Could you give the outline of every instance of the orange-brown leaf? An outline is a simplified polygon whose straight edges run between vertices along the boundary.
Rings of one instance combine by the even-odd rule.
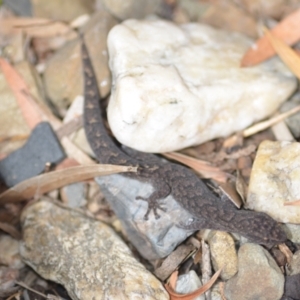
[[[300,79],[300,58],[293,49],[283,42],[283,41],[271,34],[269,30],[265,29],[266,35],[276,52],[289,69]]]
[[[300,38],[300,8],[294,12],[281,21],[278,25],[271,30],[271,33],[278,38],[282,39],[286,44],[291,45],[295,44]],[[242,67],[253,66],[262,62],[276,54],[270,42],[266,36],[264,36],[257,41],[246,53],[242,59],[241,64]]]
[[[174,291],[175,283],[174,284],[174,279],[176,280],[178,272],[177,271],[173,273],[171,276],[170,281],[172,280],[172,286],[167,284],[165,284],[165,287],[168,292],[170,296],[170,300],[192,300],[198,296],[202,295],[203,294],[212,287],[212,286],[215,282],[219,276],[222,270],[223,269],[219,269],[208,282],[201,287],[195,291],[191,293],[187,294],[179,294]],[[174,277],[172,278],[172,277],[174,274]],[[175,276],[174,273],[175,273],[176,273]]]
[[[34,128],[38,123],[42,121],[42,117],[32,105],[28,104],[28,100],[25,93],[29,93],[28,87],[23,79],[13,67],[4,59],[0,57],[0,67],[14,95],[21,110],[23,116],[26,122],[30,128]]]
[[[295,200],[297,201],[292,201],[286,202],[285,201],[284,206],[300,206],[300,200]]]

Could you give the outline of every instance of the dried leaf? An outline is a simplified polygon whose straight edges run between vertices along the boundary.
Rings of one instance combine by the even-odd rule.
[[[250,127],[249,127],[243,131],[243,135],[244,137],[248,137],[256,133],[266,129],[275,124],[296,113],[300,111],[300,105],[297,106],[290,110],[281,114],[277,115],[274,117],[269,119],[269,120],[257,123],[254,125]]]
[[[34,128],[39,122],[44,121],[48,121],[55,130],[59,129],[62,125],[62,122],[54,116],[47,106],[36,102],[33,97],[30,93],[24,80],[15,70],[10,64],[3,59],[0,58],[0,65],[7,81],[11,88],[17,100],[21,110],[23,116],[30,128]],[[68,137],[64,136],[61,140],[61,144],[62,144],[68,156],[73,158],[83,165],[92,164],[95,162],[92,159],[77,147]]]
[[[13,226],[7,223],[0,222],[0,230],[1,230],[9,234],[14,238],[17,240],[20,240],[21,238],[21,233]]]
[[[186,165],[193,169],[197,172],[204,178],[209,178],[214,179],[220,182],[226,182],[228,175],[224,172],[218,168],[216,167],[211,166],[208,162],[190,157],[186,155],[180,153],[174,152],[170,152],[168,153],[164,153],[163,155],[168,158],[171,159],[181,162],[181,163]]]
[[[233,149],[237,147],[241,147],[243,144],[243,136],[242,132],[239,132],[225,139],[225,141],[223,143],[222,147],[226,149]]]
[[[284,206],[300,206],[300,200],[298,200],[294,201],[284,202]]]
[[[0,204],[4,204],[4,203],[21,201],[25,199],[29,199],[35,196],[40,196],[43,194],[69,184],[82,181],[93,178],[99,176],[103,176],[123,172],[136,172],[136,167],[121,166],[111,165],[89,165],[87,166],[81,166],[73,167],[66,169],[55,171],[37,176],[24,181],[9,189],[1,194],[0,195]]]
[[[242,205],[242,201],[239,195],[236,190],[235,186],[230,182],[223,183],[219,182],[217,182],[217,184],[220,189],[228,198],[237,208],[240,208]]]
[[[299,29],[300,25],[300,8],[294,12],[281,21],[278,25],[271,30],[271,34],[282,40],[288,45],[292,45],[296,43],[300,38],[300,33]],[[241,65],[242,67],[253,66],[275,55],[275,51],[270,42],[266,36],[264,36],[255,43],[246,53],[242,59]]]
[[[267,37],[270,41],[277,54],[278,54],[281,59],[286,65],[294,74],[299,80],[300,78],[300,58],[296,52],[290,47],[283,42],[283,41],[271,34],[269,30],[265,29],[266,35]]]
[[[244,179],[241,175],[239,171],[237,171],[236,186],[236,190],[240,196],[244,204],[245,202],[246,204],[246,200],[248,191],[248,187]]]
[[[279,244],[278,247],[280,251],[284,254],[287,260],[287,263],[290,264],[293,257],[293,254],[288,247],[284,244]]]
[[[212,286],[215,282],[219,276],[222,270],[223,269],[219,269],[210,280],[210,281],[205,284],[194,292],[187,294],[179,294],[174,291],[175,285],[174,280],[176,283],[178,271],[174,272],[171,276],[170,280],[171,280],[172,277],[172,286],[170,281],[170,286],[169,284],[165,284],[166,291],[167,290],[170,295],[170,300],[192,300],[199,296],[203,294],[212,287]]]
[[[44,120],[41,115],[32,105],[28,105],[28,100],[25,94],[29,92],[27,85],[23,79],[13,67],[4,59],[0,57],[0,67],[16,99],[21,110],[23,116],[26,122],[30,128],[34,128],[37,124]]]

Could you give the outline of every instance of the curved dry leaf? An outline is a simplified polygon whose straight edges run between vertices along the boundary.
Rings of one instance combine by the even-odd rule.
[[[300,79],[300,58],[296,52],[284,42],[280,39],[274,36],[269,30],[265,28],[266,35],[273,47],[276,52],[281,59],[295,76],[299,79]]]
[[[236,190],[240,196],[244,204],[246,203],[247,196],[248,192],[248,187],[244,179],[240,173],[238,169],[237,171],[237,176],[235,184],[236,188]]]
[[[161,154],[170,159],[172,159],[181,163],[191,168],[197,172],[204,178],[209,178],[214,179],[220,182],[226,182],[228,177],[228,175],[220,169],[209,164],[208,162],[194,158],[191,157],[180,153],[174,152],[170,152],[166,153]]]
[[[287,260],[287,263],[290,264],[292,260],[293,256],[293,254],[289,248],[288,248],[286,244],[279,244],[278,247],[280,251],[284,254]]]
[[[239,193],[238,193],[234,184],[230,182],[223,183],[221,182],[216,182],[219,188],[228,198],[237,208],[241,208],[242,204],[242,200]]]
[[[276,26],[271,30],[272,34],[278,38],[282,39],[286,43],[289,45],[296,43],[300,38],[300,33],[299,29],[300,23],[300,9],[299,9],[289,15],[285,18]],[[253,66],[275,55],[275,51],[270,42],[266,36],[264,36],[257,41],[246,53],[242,59],[241,65],[242,67]]]
[[[136,172],[137,168],[129,166],[107,165],[96,164],[94,165],[82,166],[78,166],[56,171],[51,172],[34,177],[24,181],[9,189],[0,195],[0,204],[4,204],[4,203],[21,201],[27,199],[29,199],[35,196],[39,196],[50,191],[76,182],[80,182],[86,180],[99,176],[103,176],[123,172]]]
[[[171,275],[170,280],[170,285],[166,284],[165,283],[165,287],[168,292],[170,296],[170,300],[191,300],[196,299],[194,298],[203,294],[212,287],[212,286],[215,282],[219,276],[222,270],[223,269],[219,269],[208,282],[194,292],[187,294],[179,294],[174,291],[175,286],[177,279],[178,271],[175,272]]]

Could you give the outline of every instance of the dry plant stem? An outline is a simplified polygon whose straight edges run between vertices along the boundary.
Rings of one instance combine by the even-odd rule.
[[[29,290],[47,299],[47,296],[44,294],[40,293],[40,292],[33,289],[26,285],[25,283],[16,281],[16,285],[17,284],[28,290]]]
[[[244,137],[248,137],[254,134],[264,130],[279,122],[292,115],[300,111],[300,104],[292,109],[284,113],[278,115],[266,121],[260,122],[248,128],[243,131],[243,135]]]
[[[0,205],[11,202],[16,202],[21,201],[25,199],[29,199],[33,197],[38,197],[47,192],[57,189],[61,187],[75,182],[79,182],[99,176],[102,176],[114,174],[122,172],[136,172],[137,168],[128,166],[106,165],[101,165],[93,164],[95,165],[73,167],[65,169],[55,171],[37,176],[26,180],[9,189],[0,195]]]
[[[201,266],[202,276],[202,281],[203,285],[207,283],[211,278],[212,274],[212,270],[210,258],[210,251],[209,247],[202,238],[201,244],[202,246],[202,262]],[[206,300],[211,300],[211,291],[209,290],[205,292],[205,294]]]

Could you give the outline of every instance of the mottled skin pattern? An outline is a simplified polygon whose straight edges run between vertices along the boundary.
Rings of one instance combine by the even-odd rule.
[[[190,229],[202,229],[206,228],[234,232],[238,233],[248,238],[254,242],[270,246],[284,242],[287,237],[278,224],[272,218],[265,214],[246,210],[238,210],[233,206],[217,198],[198,177],[193,171],[181,165],[170,162],[165,162],[155,155],[136,152],[134,156],[130,156],[117,146],[108,134],[103,121],[101,107],[99,104],[100,97],[94,73],[86,47],[83,42],[82,47],[82,55],[84,75],[84,95],[85,99],[84,112],[84,126],[89,143],[96,156],[100,163],[107,164],[129,165],[138,167],[138,173],[124,173],[123,175],[127,177],[134,178],[143,182],[151,183],[154,187],[154,191],[147,199],[137,196],[136,200],[144,200],[148,202],[148,210],[145,215],[145,219],[149,218],[149,214],[152,210],[156,218],[160,217],[157,212],[158,209],[165,211],[159,204],[159,200],[162,200],[171,193],[176,200],[180,205],[194,216],[194,222],[186,227]]]

